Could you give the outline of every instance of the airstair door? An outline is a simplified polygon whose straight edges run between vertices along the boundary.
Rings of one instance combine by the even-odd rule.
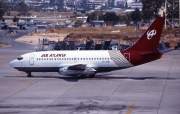
[[[35,55],[33,54],[30,55],[29,63],[30,65],[34,65],[34,59]]]

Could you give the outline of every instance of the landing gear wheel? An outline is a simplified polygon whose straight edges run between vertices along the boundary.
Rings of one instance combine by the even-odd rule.
[[[32,77],[31,72],[27,72],[27,77]]]
[[[95,74],[91,75],[89,75],[89,78],[94,78],[95,76]]]
[[[81,79],[85,79],[86,77],[86,75],[81,75],[80,77]]]

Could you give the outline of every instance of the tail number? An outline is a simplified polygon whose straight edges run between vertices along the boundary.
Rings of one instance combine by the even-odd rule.
[[[156,30],[149,30],[147,33],[147,39],[150,40],[151,40],[154,35],[156,35],[157,31],[156,33]]]

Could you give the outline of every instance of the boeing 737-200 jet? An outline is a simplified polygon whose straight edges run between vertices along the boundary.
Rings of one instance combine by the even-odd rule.
[[[16,59],[10,62],[10,66],[11,66],[20,71],[26,72],[29,76],[31,76],[31,72],[59,72],[59,74],[63,75],[67,75],[74,76],[74,75],[94,77],[96,73],[103,72],[107,72],[115,70],[123,69],[139,65],[156,60],[162,57],[163,52],[162,51],[158,51],[158,47],[163,27],[165,19],[164,17],[157,17],[156,19],[140,38],[134,45],[126,49],[121,51],[119,50],[80,50],[62,51],[64,50],[56,51],[51,51],[33,52],[22,55]]]

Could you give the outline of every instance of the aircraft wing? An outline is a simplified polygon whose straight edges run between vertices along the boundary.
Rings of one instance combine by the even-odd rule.
[[[68,66],[68,69],[71,70],[85,70],[86,69],[86,65],[84,64],[78,64],[76,65]]]

